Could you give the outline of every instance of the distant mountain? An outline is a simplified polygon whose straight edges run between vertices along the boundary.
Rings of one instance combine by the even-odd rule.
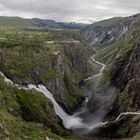
[[[53,20],[43,19],[35,18],[31,19],[27,19],[18,17],[2,17],[1,15],[0,20],[0,26],[18,27],[39,27],[46,28],[61,29],[80,29],[86,26],[85,24],[77,23],[73,22],[67,23],[69,22],[57,22]]]
[[[131,30],[136,27],[134,26],[139,23],[140,23],[140,14],[138,14],[128,17],[117,17],[109,19],[94,23],[85,27],[82,31],[83,34],[87,41],[92,45],[100,46],[100,45],[105,43],[109,43],[115,40],[119,40],[121,37],[127,33],[129,34],[129,31],[133,31]]]
[[[86,26],[86,24],[79,23],[71,22],[59,22],[58,24],[64,28],[71,29],[80,29]]]
[[[128,17],[120,18],[119,17],[101,21],[93,24],[89,25],[82,29],[82,33],[85,38],[89,44],[98,50],[99,50],[99,52],[96,56],[96,58],[100,59],[100,61],[105,62],[106,60],[112,62],[112,59],[115,58],[114,56],[116,53],[117,48],[119,48],[119,46],[124,46],[121,40],[124,40],[124,38],[130,38],[131,36],[131,35],[136,28],[136,27],[140,25],[140,14],[136,14]],[[109,58],[111,59],[108,59]]]

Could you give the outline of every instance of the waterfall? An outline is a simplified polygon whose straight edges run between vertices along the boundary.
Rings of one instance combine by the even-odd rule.
[[[82,117],[79,117],[79,114],[83,112],[82,108],[79,112],[77,112],[72,115],[68,115],[63,109],[56,101],[53,96],[47,88],[43,85],[39,85],[27,84],[29,85],[25,87],[15,83],[11,80],[6,77],[1,71],[0,74],[3,78],[5,83],[12,85],[14,87],[18,88],[20,91],[20,89],[29,90],[34,90],[42,93],[49,99],[50,99],[53,104],[55,113],[62,119],[64,127],[68,129],[73,129],[71,130],[80,129],[84,129],[84,131],[88,132],[98,127],[101,127],[107,124],[109,122],[104,122],[104,123],[99,121],[99,120],[94,122],[92,119],[92,121],[87,123],[83,121]],[[86,79],[84,80],[86,81],[101,75],[105,67],[105,65],[95,60],[93,55],[93,57],[91,57],[94,62],[102,66],[98,74],[96,74],[93,76]],[[114,121],[114,122],[118,120],[119,120],[122,115],[140,115],[140,112],[124,112],[126,113],[121,113]],[[85,103],[89,101],[88,100],[87,98]]]
[[[82,119],[79,117],[74,116],[76,115],[68,115],[56,101],[53,96],[47,88],[43,85],[38,85],[28,84],[28,86],[24,87],[25,86],[20,86],[20,85],[15,83],[9,79],[1,72],[0,73],[0,74],[3,78],[5,83],[12,85],[12,86],[17,88],[19,89],[30,90],[34,90],[42,93],[49,99],[50,99],[53,104],[56,115],[57,115],[62,119],[63,123],[64,127],[65,125],[65,128],[69,129],[74,128],[88,128],[88,126],[86,124],[82,123]]]
[[[3,78],[5,83],[9,84],[14,87],[18,88],[20,91],[21,89],[28,90],[33,90],[43,93],[45,97],[46,96],[49,100],[50,99],[53,104],[56,115],[57,115],[62,119],[64,127],[68,129],[81,129],[83,128],[87,130],[92,130],[93,128],[101,126],[105,124],[106,123],[98,123],[94,125],[90,124],[87,124],[82,122],[82,118],[78,117],[76,114],[70,115],[67,114],[63,109],[56,101],[53,96],[47,88],[43,85],[39,85],[27,84],[29,85],[25,87],[15,83],[11,80],[6,77],[1,71],[0,74]]]
[[[79,128],[85,127],[85,124],[83,124],[81,118],[73,116],[68,115],[56,101],[53,96],[50,92],[44,85],[40,85],[36,86],[36,85],[29,84],[28,87],[28,89],[33,89],[42,93],[49,99],[51,100],[54,106],[54,108],[56,115],[58,115],[63,121],[63,125],[66,126],[64,127],[69,129],[73,127],[75,128],[77,128],[81,127]]]

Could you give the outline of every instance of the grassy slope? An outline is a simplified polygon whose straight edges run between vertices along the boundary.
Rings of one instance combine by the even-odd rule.
[[[12,27],[16,27],[20,26],[21,27],[25,27],[32,26],[32,24],[30,20],[17,17],[0,17],[0,26],[7,26]]]
[[[44,26],[44,25],[50,28],[62,28],[61,26],[54,21],[49,20],[35,19],[28,19],[17,17],[4,17],[0,16],[0,26],[17,27],[37,27]]]
[[[112,60],[115,58],[119,51],[120,51],[128,47],[129,47],[128,42],[128,40],[125,40],[125,41],[122,39],[120,39],[120,40],[112,42],[109,44],[105,44],[107,45],[103,44],[107,47],[102,47],[102,49],[100,49],[96,56],[96,60],[97,59],[102,62],[105,63],[110,63],[112,58]]]
[[[60,29],[79,29],[83,27],[84,27],[84,25],[76,23],[73,24],[69,23],[62,22],[62,23],[57,22],[53,20],[39,19],[37,18],[29,19],[17,17],[12,17],[0,16],[0,26],[9,27],[36,27],[45,28]]]
[[[109,27],[113,26],[118,23],[122,20],[124,19],[121,17],[115,17],[113,18],[112,18],[105,20],[100,21],[92,24],[91,26],[98,26],[105,27]]]

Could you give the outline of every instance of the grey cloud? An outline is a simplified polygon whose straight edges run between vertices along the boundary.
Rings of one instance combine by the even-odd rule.
[[[140,1],[136,0],[85,0],[23,0],[0,0],[0,15],[19,16],[31,18],[32,17],[51,19],[59,21],[71,21],[84,22],[102,20],[102,19],[111,17],[116,16],[126,16],[137,13],[140,11]]]

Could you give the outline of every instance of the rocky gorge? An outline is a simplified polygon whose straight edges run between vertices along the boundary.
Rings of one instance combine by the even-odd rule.
[[[0,87],[1,94],[0,98],[1,102],[0,111],[0,115],[2,120],[1,127],[5,130],[0,134],[3,139],[7,138],[14,139],[17,132],[16,128],[12,130],[12,123],[20,129],[17,139],[35,139],[44,140],[44,136],[46,135],[53,139],[81,139],[110,139],[117,138],[121,139],[126,138],[132,138],[134,135],[136,140],[139,136],[140,126],[139,127],[140,118],[139,107],[140,109],[139,98],[139,79],[140,57],[139,53],[140,41],[139,37],[140,29],[139,23],[140,16],[139,14],[125,18],[115,18],[95,23],[86,27],[81,30],[81,34],[77,31],[44,31],[41,29],[10,30],[1,29],[2,35],[1,33],[0,50],[0,68],[1,72]],[[6,82],[12,80],[15,84],[12,86]],[[32,135],[27,133],[28,129],[32,130]],[[16,121],[21,125],[17,126]],[[37,131],[37,135],[33,134]]]

